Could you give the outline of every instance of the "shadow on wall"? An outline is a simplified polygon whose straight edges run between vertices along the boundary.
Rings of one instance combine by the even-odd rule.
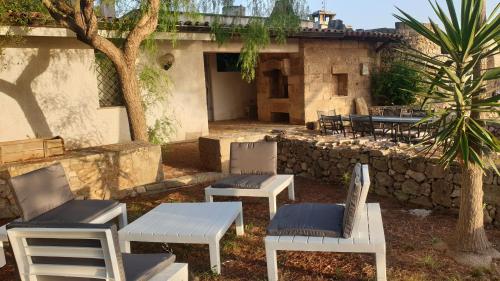
[[[28,64],[14,83],[13,83],[0,79],[0,91],[6,94],[18,103],[32,129],[37,137],[52,137],[52,132],[49,126],[46,118],[36,98],[31,86],[32,82],[48,68],[50,60],[50,49],[39,49],[36,55],[32,56]]]
[[[101,145],[105,142],[103,134],[108,132],[106,120],[102,120],[98,112],[99,106],[95,73],[89,69],[94,67],[94,54],[92,49],[75,39],[47,40],[43,38],[30,38],[21,45],[6,46],[7,50],[2,59],[2,66],[6,71],[0,80],[0,93],[12,98],[19,107],[11,109],[14,114],[11,120],[20,121],[21,127],[5,129],[22,136],[33,134],[37,137],[51,137],[59,135],[65,139],[66,147],[70,149],[84,147]],[[9,112],[0,112],[0,116]],[[23,119],[23,115],[26,120],[18,120],[13,118]]]

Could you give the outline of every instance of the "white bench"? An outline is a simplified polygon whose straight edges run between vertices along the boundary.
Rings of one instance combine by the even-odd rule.
[[[277,258],[277,251],[281,250],[288,251],[305,251],[328,252],[361,253],[375,253],[376,259],[377,281],[386,281],[386,246],[380,207],[378,203],[366,203],[364,209],[365,210],[361,215],[359,224],[353,231],[351,238],[347,239],[341,238],[317,237],[307,236],[266,236],[265,241],[266,257],[267,261],[268,279],[272,281],[278,280]]]
[[[288,196],[290,200],[295,200],[294,183],[294,175],[276,175],[272,182],[263,187],[259,189],[228,188],[214,188],[210,186],[205,188],[205,198],[206,202],[213,202],[213,196],[251,197],[264,197],[268,198],[269,202],[269,208],[270,218],[272,219],[276,213],[277,209],[277,195],[281,193],[284,189],[288,188]]]
[[[118,217],[118,225],[120,229],[128,224],[126,204],[124,203],[120,203],[115,207],[104,213],[89,223],[100,224],[108,222]],[[6,262],[4,251],[4,243],[8,242],[8,237],[6,229],[6,225],[2,225],[4,226],[0,226],[0,268],[4,266]]]

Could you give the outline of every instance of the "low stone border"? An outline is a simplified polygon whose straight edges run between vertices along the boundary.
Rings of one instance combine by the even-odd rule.
[[[436,158],[426,158],[396,147],[376,147],[368,142],[366,145],[328,143],[302,138],[297,139],[292,136],[267,136],[266,140],[273,140],[278,142],[278,168],[281,173],[289,173],[330,182],[338,182],[347,181],[354,164],[358,162],[370,165],[372,191],[380,195],[393,197],[402,202],[408,202],[428,208],[437,208],[458,209],[460,202],[461,171],[458,165],[452,165],[447,169],[443,169]],[[485,222],[500,226],[500,177],[492,172],[484,176]]]
[[[198,173],[193,175],[189,175],[171,179],[167,179],[161,182],[138,187],[134,188],[134,191],[129,196],[134,197],[140,194],[152,194],[164,192],[173,189],[181,187],[212,182],[219,180],[227,176],[227,174],[220,173],[214,172],[208,172],[204,173]]]

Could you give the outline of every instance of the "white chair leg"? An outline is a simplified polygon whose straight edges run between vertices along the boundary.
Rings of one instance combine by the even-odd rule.
[[[128,220],[127,213],[126,204],[122,204],[121,206],[122,212],[120,216],[118,217],[118,221],[119,229],[121,229],[127,225],[128,224]]]
[[[277,257],[277,251],[275,250],[268,249],[267,244],[266,246],[266,260],[267,264],[268,280],[271,281],[277,281],[278,279]]]
[[[205,201],[208,202],[213,202],[213,196],[211,196],[206,190],[205,193]]]
[[[270,219],[272,219],[276,213],[277,209],[277,207],[276,196],[271,195],[269,198],[269,205]]]
[[[4,266],[5,266],[6,262],[6,260],[4,250],[3,242],[1,240],[0,243],[0,268]]]
[[[240,212],[236,219],[235,223],[236,225],[236,233],[239,237],[240,236],[244,235],[244,225],[243,216],[243,212],[241,209]]]
[[[209,246],[210,260],[211,270],[216,273],[219,274],[221,273],[221,269],[220,250],[220,244],[218,240],[215,241],[210,243]]]
[[[131,253],[131,250],[130,241],[125,241],[120,239],[120,249],[122,253]]]
[[[292,180],[289,186],[288,187],[288,195],[290,200],[295,201],[294,183],[294,180],[292,177]]]
[[[385,281],[387,280],[386,273],[386,255],[385,251],[379,251],[381,252],[376,253],[376,267],[377,281]]]

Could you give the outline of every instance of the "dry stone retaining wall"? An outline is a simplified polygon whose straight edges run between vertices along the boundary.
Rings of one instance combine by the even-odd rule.
[[[0,165],[0,218],[11,218],[20,215],[8,183],[9,178],[19,175],[59,162],[63,166],[69,181],[71,189],[78,197],[89,199],[120,199],[130,195],[147,192],[149,187],[145,186],[163,180],[163,175],[160,146],[140,142],[117,144],[71,151],[60,157],[50,158],[40,160]]]
[[[427,159],[423,157],[413,155],[409,152],[390,148],[378,148],[362,145],[340,145],[329,143],[324,143],[312,140],[296,139],[281,136],[275,137],[268,136],[267,140],[278,140],[278,165],[280,172],[294,174],[330,182],[341,182],[349,176],[355,163],[359,162],[370,165],[371,185],[371,190],[380,195],[393,197],[400,201],[411,203],[427,208],[441,208],[458,209],[460,201],[461,170],[456,164],[445,170],[437,163],[437,159]],[[492,172],[484,176],[485,208],[485,222],[500,227],[500,178]]]

